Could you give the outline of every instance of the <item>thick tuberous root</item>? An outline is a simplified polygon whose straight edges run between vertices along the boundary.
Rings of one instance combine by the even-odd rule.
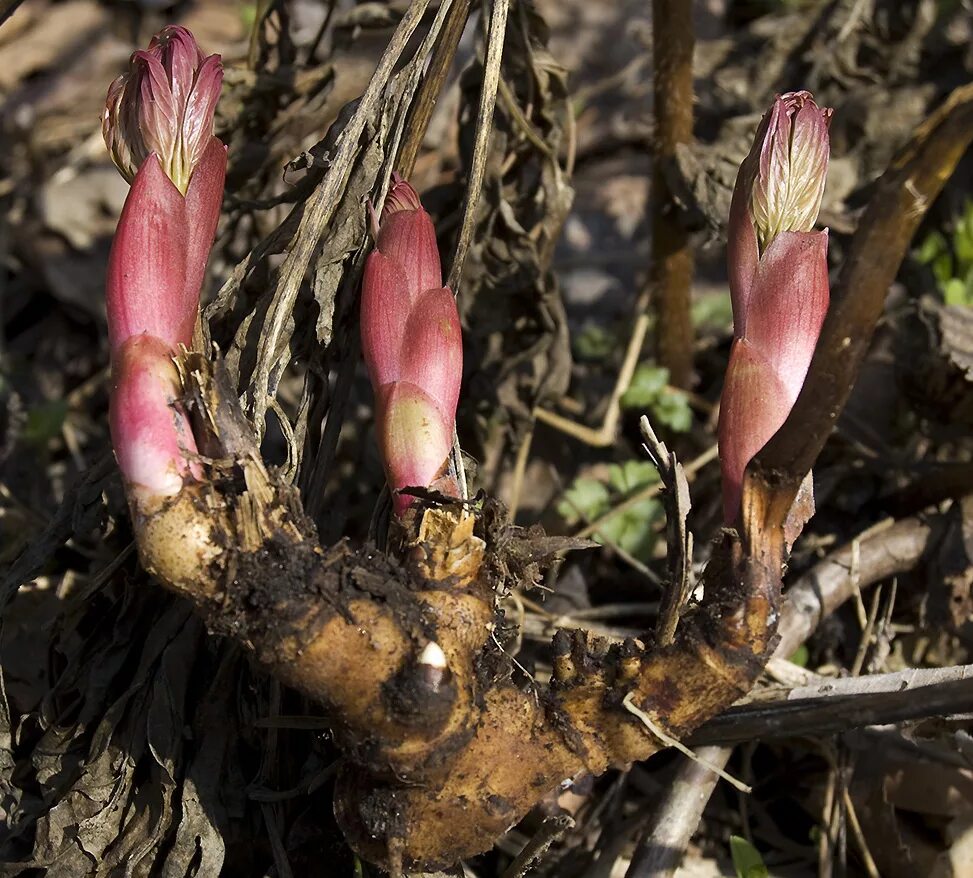
[[[708,570],[705,605],[688,611],[671,646],[654,650],[649,639],[612,643],[580,633],[558,632],[553,641],[553,679],[548,688],[518,681],[496,635],[504,621],[497,595],[528,580],[547,557],[574,544],[524,533],[507,525],[496,505],[426,500],[415,503],[394,527],[389,555],[343,543],[322,549],[294,490],[262,465],[254,439],[218,369],[198,354],[183,354],[177,361],[198,448],[199,479],[187,481],[182,491],[150,508],[136,508],[136,531],[142,562],[163,584],[193,601],[213,631],[236,638],[277,678],[328,706],[348,762],[336,788],[336,813],[351,845],[368,859],[393,869],[447,865],[484,850],[563,780],[643,759],[664,746],[664,739],[680,738],[750,689],[772,649],[779,598],[778,577],[748,573],[735,535],[728,531]]]

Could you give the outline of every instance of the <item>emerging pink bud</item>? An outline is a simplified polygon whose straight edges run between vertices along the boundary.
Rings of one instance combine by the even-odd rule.
[[[432,484],[440,473],[452,447],[453,437],[453,422],[445,416],[438,403],[418,386],[408,381],[395,381],[376,388],[376,429],[380,452],[385,466],[388,482],[393,490],[409,487],[425,487]],[[399,515],[413,503],[413,497],[403,494],[393,496],[394,508]]]
[[[739,335],[745,328],[745,316],[753,278],[760,255],[766,251],[778,235],[786,231],[811,231],[816,221],[824,191],[829,159],[829,125],[833,110],[818,107],[809,92],[799,91],[777,96],[772,107],[761,121],[753,146],[738,174],[731,204],[728,233],[728,262],[735,329]]]
[[[376,396],[376,429],[389,486],[395,492],[405,487],[429,487],[443,472],[452,443],[462,371],[462,339],[458,313],[452,291],[442,285],[441,267],[432,220],[422,207],[416,191],[396,174],[376,231],[376,247],[367,260],[362,284],[361,331],[364,357]],[[394,494],[395,512],[402,514],[412,503],[411,496]]]
[[[828,307],[827,231],[813,232],[823,192],[828,161],[828,125],[832,110],[818,108],[807,91],[778,96],[757,132],[754,145],[739,172],[731,206],[728,239],[728,261],[735,339],[731,352],[720,407],[719,440],[725,521],[732,524],[739,514],[744,473],[750,461],[784,423],[801,391]]]
[[[103,134],[111,156],[121,172],[131,183],[149,154],[157,155],[167,176],[184,195],[213,134],[215,108],[220,94],[223,75],[220,55],[204,57],[191,33],[183,27],[167,26],[152,39],[147,50],[135,52],[131,57],[130,70],[116,79],[109,88],[103,119]]]
[[[113,157],[132,185],[121,214],[109,258],[106,295],[109,339],[113,363],[111,426],[115,454],[136,506],[152,496],[167,496],[180,490],[183,478],[198,473],[191,461],[195,448],[185,415],[178,405],[178,380],[172,360],[180,346],[191,347],[201,288],[220,213],[226,169],[226,148],[212,133],[213,115],[222,77],[218,55],[204,59],[192,35],[182,27],[167,27],[153,39],[147,52],[134,53],[131,72],[111,84],[105,116],[105,138]]]

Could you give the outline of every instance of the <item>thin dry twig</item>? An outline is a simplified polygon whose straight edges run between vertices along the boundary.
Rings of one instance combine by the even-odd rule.
[[[685,850],[698,822],[698,816],[719,780],[719,776],[700,761],[687,761],[684,768],[668,787],[658,804],[649,834],[643,837],[624,878],[660,878],[671,875],[680,864]],[[709,764],[725,763],[723,747],[703,747],[696,753]]]
[[[505,37],[509,0],[493,0],[491,10],[477,120],[475,139],[463,219],[447,281],[447,285],[457,293],[467,252],[471,242],[476,220],[476,210],[486,170],[489,140],[493,125],[493,119],[501,73],[502,52]]]
[[[835,817],[837,808],[836,797],[836,790],[838,782],[838,772],[831,757],[826,783],[824,800],[822,804],[820,823],[824,830],[819,833],[817,848],[818,870],[818,878],[825,878],[830,875],[830,870],[833,859],[835,826]]]
[[[294,878],[294,874],[291,868],[278,826],[278,820],[276,808],[270,803],[261,803],[260,807],[265,827],[270,844],[275,867],[280,878]]]
[[[583,539],[591,536],[603,528],[606,522],[615,516],[624,512],[641,502],[656,495],[663,487],[662,482],[655,482],[640,490],[574,534],[574,538]],[[718,457],[718,449],[715,444],[688,463],[682,468],[687,481],[691,479],[704,467]]]
[[[667,550],[667,581],[656,626],[656,636],[660,647],[673,643],[678,620],[691,592],[691,565],[693,549],[693,535],[688,530],[686,522],[691,508],[689,485],[683,468],[674,455],[655,433],[647,417],[643,416],[639,422],[646,450],[659,473],[661,482],[665,489],[663,500],[666,512]]]
[[[515,521],[520,502],[527,465],[533,440],[534,430],[533,421],[528,426],[524,437],[517,451],[512,477],[512,482],[508,502],[508,513],[510,521]]]
[[[693,256],[688,233],[674,215],[675,204],[666,179],[666,165],[675,158],[677,147],[691,143],[693,136],[693,52],[694,48],[693,5],[682,0],[653,0],[654,109],[655,125],[652,189],[653,203],[652,232],[652,283],[657,313],[656,344],[660,363],[669,370],[671,383],[680,388],[688,388],[692,382],[694,333],[690,298],[693,269]]]
[[[549,410],[539,407],[533,411],[536,419],[592,447],[607,447],[615,442],[618,423],[621,415],[621,398],[629,386],[634,375],[650,323],[646,310],[648,302],[647,291],[639,295],[636,305],[636,316],[631,335],[601,425],[596,428],[579,423]]]
[[[868,650],[871,643],[879,610],[879,604],[881,596],[881,586],[879,586],[872,595],[872,600],[857,652],[851,668],[851,677],[858,677],[861,673]]]
[[[787,591],[779,631],[780,640],[775,656],[790,657],[811,635],[817,626],[853,595],[856,583],[853,578],[852,565],[856,543],[858,548],[857,587],[866,588],[889,577],[912,569],[926,550],[936,531],[932,518],[917,516],[894,523],[888,520],[870,528],[843,547],[830,555],[798,579]]]
[[[540,828],[524,847],[503,874],[502,878],[524,878],[534,864],[538,862],[555,842],[574,827],[575,823],[574,819],[566,813],[546,818]]]
[[[879,871],[869,848],[854,805],[849,792],[846,788],[843,792],[843,800],[848,822],[862,858],[863,863],[870,878],[880,878]]]
[[[611,549],[618,557],[622,561],[650,580],[654,585],[661,585],[660,579],[648,566],[622,547],[617,541],[606,534],[598,533],[598,540],[606,547]],[[565,496],[565,500],[580,520],[586,520],[584,512],[573,502],[569,496]]]
[[[826,680],[814,685],[791,689],[784,697],[770,701],[759,700],[734,707],[698,730],[691,738],[693,745],[739,743],[757,738],[783,737],[797,735],[823,736],[871,725],[886,725],[929,717],[968,712],[973,704],[973,665],[944,668],[923,669],[853,678]]]

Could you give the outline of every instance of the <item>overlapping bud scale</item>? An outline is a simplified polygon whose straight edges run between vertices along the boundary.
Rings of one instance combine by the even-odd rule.
[[[443,283],[434,226],[411,185],[396,175],[375,231],[376,245],[366,263],[362,284],[361,329],[364,358],[375,393],[375,421],[379,447],[396,511],[400,515],[411,505],[413,497],[396,492],[408,487],[428,487],[443,475],[452,444],[462,372],[462,343],[460,322],[454,296]]]

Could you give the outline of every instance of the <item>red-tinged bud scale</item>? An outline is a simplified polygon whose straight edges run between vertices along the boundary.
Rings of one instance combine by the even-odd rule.
[[[148,333],[163,340],[174,350],[181,344],[190,346],[208,256],[214,239],[220,211],[226,166],[226,149],[217,138],[211,137],[185,195],[181,194],[165,174],[156,156],[149,155],[136,175],[122,211],[113,241],[107,273],[106,302],[111,346],[116,349],[133,335]]]
[[[453,293],[442,284],[441,267],[433,223],[412,186],[396,175],[375,231],[376,247],[367,260],[363,278],[361,308],[361,332],[364,357],[376,396],[376,432],[389,486],[393,490],[395,511],[401,515],[411,504],[414,498],[397,492],[406,487],[428,487],[443,475],[452,443],[462,372],[462,339],[458,313]]]
[[[190,348],[206,266],[219,218],[226,171],[226,147],[213,135],[213,118],[222,83],[222,70],[219,55],[204,57],[190,31],[170,25],[153,38],[147,50],[133,53],[129,70],[110,86],[102,125],[106,143],[116,165],[132,185],[121,214],[109,258],[106,295],[109,337],[113,361],[111,428],[116,456],[135,506],[179,492],[184,479],[199,474],[194,459],[195,445],[179,400],[179,382],[172,359],[182,345]]]
[[[829,156],[828,128],[832,110],[819,108],[808,91],[779,95],[759,126],[753,146],[739,171],[731,204],[728,234],[728,268],[735,335],[721,400],[719,439],[725,521],[732,524],[739,515],[744,473],[747,465],[784,423],[803,385],[828,307],[827,231],[813,232],[824,190]]]
[[[408,487],[427,487],[440,474],[452,446],[453,424],[430,394],[408,381],[395,381],[376,388],[376,428],[380,450],[390,487],[396,490]],[[396,512],[401,513],[411,505],[413,497],[403,494],[396,494],[393,499]]]

